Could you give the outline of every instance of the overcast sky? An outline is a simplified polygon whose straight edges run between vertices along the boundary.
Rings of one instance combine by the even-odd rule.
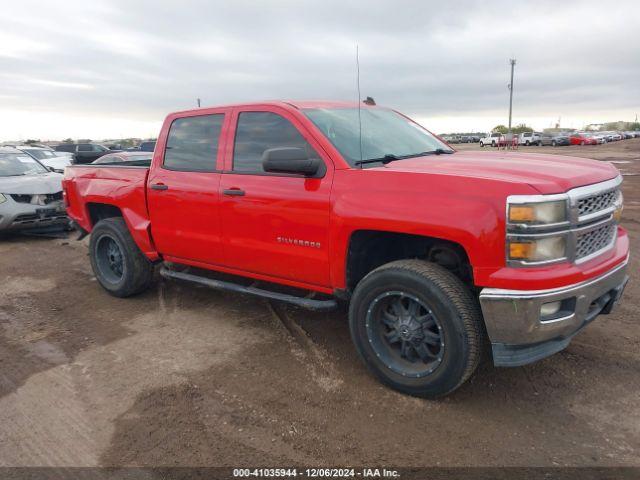
[[[499,123],[507,124],[509,57],[517,58],[514,95],[514,124],[525,122],[539,129],[549,127],[561,117],[562,126],[579,127],[586,123],[634,119],[640,112],[640,1],[607,2],[427,1],[324,0],[260,1],[65,0],[61,1],[2,0],[2,27],[0,31],[0,140],[35,138],[43,139],[154,136],[167,112],[194,107],[199,96],[204,106],[265,99],[355,99],[355,45],[359,44],[362,96],[371,95],[380,104],[402,110],[436,132],[487,130]]]

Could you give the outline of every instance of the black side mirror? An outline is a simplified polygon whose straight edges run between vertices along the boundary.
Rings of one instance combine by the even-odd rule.
[[[262,157],[262,163],[264,172],[296,174],[307,176],[315,176],[321,168],[322,162],[319,158],[309,158],[305,150],[301,148],[293,147],[284,147],[265,150]]]

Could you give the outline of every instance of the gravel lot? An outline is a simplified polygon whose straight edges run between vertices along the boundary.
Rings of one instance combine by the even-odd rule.
[[[632,278],[622,305],[613,315],[601,317],[574,340],[566,351],[533,365],[515,369],[497,369],[485,363],[469,383],[447,399],[430,401],[408,397],[384,388],[368,375],[351,345],[345,313],[311,313],[267,301],[159,280],[151,292],[126,300],[109,297],[93,279],[87,255],[87,241],[11,236],[0,241],[0,466],[210,465],[223,466],[360,466],[565,466],[640,466],[640,324],[640,254],[640,138],[606,145],[579,147],[529,147],[524,150],[581,156],[615,162],[624,174],[625,210],[623,224],[630,230],[633,252],[630,268]],[[461,145],[459,149],[480,149],[477,145]]]

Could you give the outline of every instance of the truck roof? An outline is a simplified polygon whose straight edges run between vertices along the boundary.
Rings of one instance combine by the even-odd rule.
[[[358,108],[358,102],[350,101],[311,100],[268,100],[266,101],[259,101],[247,103],[243,103],[220,105],[214,105],[203,107],[172,112],[174,114],[186,113],[214,108],[248,107],[267,106],[277,106],[285,108],[305,109],[308,108]],[[360,105],[361,108],[376,108],[376,106],[369,105],[362,103]]]

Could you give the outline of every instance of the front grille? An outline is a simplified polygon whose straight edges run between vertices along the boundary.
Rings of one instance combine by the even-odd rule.
[[[66,218],[66,214],[64,212],[60,212],[53,210],[45,212],[41,214],[21,214],[15,217],[13,224],[30,224],[42,222],[47,222],[59,220],[63,220]]]
[[[62,200],[63,196],[62,191],[51,194],[12,194],[11,196],[13,200],[19,203],[30,203],[38,205],[47,205],[53,202]]]
[[[577,238],[575,256],[577,260],[588,256],[594,253],[604,249],[611,245],[614,239],[616,229],[616,225],[611,223],[579,235]]]
[[[618,190],[614,189],[587,197],[583,198],[578,201],[578,212],[579,216],[585,216],[614,206],[618,195]]]

